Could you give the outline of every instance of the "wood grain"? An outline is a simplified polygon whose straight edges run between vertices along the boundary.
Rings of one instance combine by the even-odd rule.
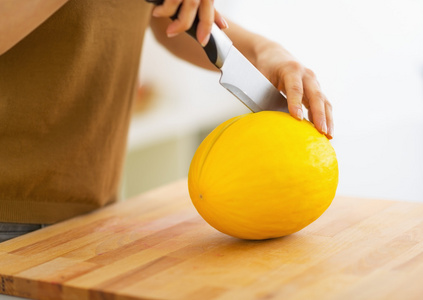
[[[123,300],[148,299],[321,299],[422,299],[423,289],[423,204],[380,200],[338,197],[320,219],[298,233],[282,238],[263,241],[245,241],[233,238],[216,231],[201,219],[189,200],[186,179],[135,198],[0,244],[0,293],[36,299],[68,299],[83,300],[100,299]]]

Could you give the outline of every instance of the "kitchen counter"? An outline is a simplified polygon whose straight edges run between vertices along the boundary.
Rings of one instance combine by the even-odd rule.
[[[186,180],[182,180],[131,199],[0,244],[0,293],[38,299],[114,299],[119,300],[142,299],[370,299],[421,299],[423,292],[423,204],[370,199],[362,199],[337,196],[327,211],[315,222],[301,231],[286,237],[263,241],[244,241],[227,236],[210,227],[197,213],[189,199]]]

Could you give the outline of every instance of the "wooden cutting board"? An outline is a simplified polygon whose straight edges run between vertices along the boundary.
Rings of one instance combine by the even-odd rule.
[[[324,215],[310,226],[295,234],[283,238],[264,241],[244,241],[227,236],[213,229],[201,219],[190,202],[187,190],[187,182],[183,180],[135,198],[0,244],[0,293],[38,299],[201,299],[343,299],[423,299],[423,204],[378,200],[337,197]]]

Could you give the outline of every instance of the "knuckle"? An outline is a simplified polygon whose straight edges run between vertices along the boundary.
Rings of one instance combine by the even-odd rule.
[[[322,102],[326,102],[325,97],[321,90],[317,89],[313,91],[312,92],[312,98],[311,100]]]
[[[289,90],[294,93],[297,94],[303,94],[303,87],[299,84],[291,84],[293,85],[289,86]]]
[[[210,17],[205,18],[201,19],[201,23],[205,26],[208,27],[212,27],[212,26],[214,22],[214,20]]]
[[[334,109],[333,108],[332,104],[327,100],[325,102],[325,106],[330,110]]]
[[[188,3],[187,3],[190,7],[194,9],[194,8],[196,9],[199,5],[201,1],[202,0],[190,0],[192,1],[188,1]]]
[[[303,67],[302,64],[296,61],[291,61],[289,62],[288,63],[289,69],[295,72],[301,72],[303,71]]]
[[[321,90],[316,90],[314,93],[316,98],[319,100],[324,101],[325,97]]]
[[[201,20],[201,24],[202,24],[201,26],[208,31],[210,31],[212,27],[213,23],[213,21],[208,19],[204,20]]]
[[[312,69],[306,68],[305,67],[304,73],[305,71],[305,75],[311,78],[316,78],[316,76],[314,72],[315,71],[310,70]]]
[[[180,29],[184,31],[188,30],[188,28],[189,30],[192,24],[188,19],[183,19],[181,20],[180,21]]]
[[[168,0],[170,4],[174,5],[178,5],[183,1],[181,0]]]
[[[318,111],[314,111],[312,112],[313,116],[313,119],[325,119],[326,115],[325,117],[325,112],[321,110],[316,110]]]

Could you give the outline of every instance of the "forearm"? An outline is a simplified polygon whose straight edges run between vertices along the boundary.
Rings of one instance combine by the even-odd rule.
[[[0,0],[0,56],[6,52],[41,24],[69,0]]]

